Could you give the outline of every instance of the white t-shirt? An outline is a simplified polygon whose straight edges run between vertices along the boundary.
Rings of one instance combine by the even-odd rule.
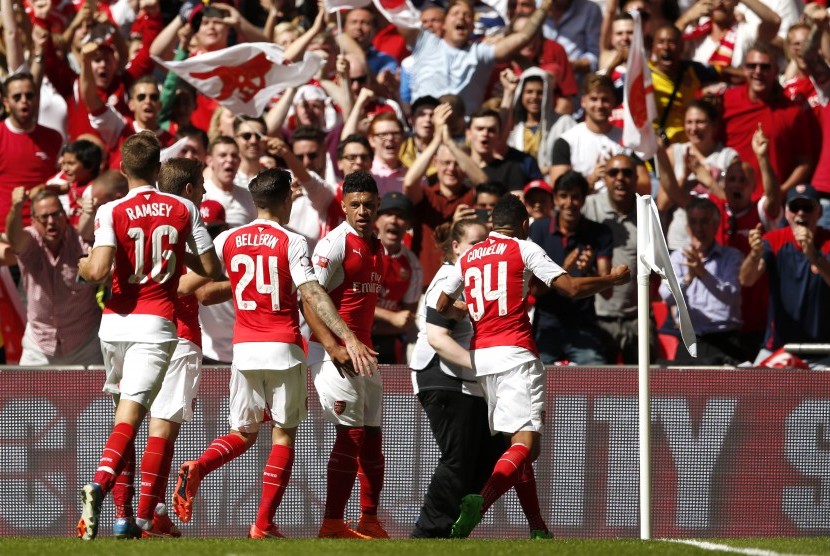
[[[205,179],[204,183],[205,193],[204,200],[214,200],[220,203],[225,210],[225,218],[226,222],[231,229],[251,222],[257,216],[257,211],[250,194],[248,190],[235,185],[230,191],[226,191],[221,188],[210,180]]]

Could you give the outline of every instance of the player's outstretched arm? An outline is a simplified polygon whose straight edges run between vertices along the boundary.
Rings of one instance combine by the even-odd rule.
[[[351,376],[368,376],[374,374],[377,365],[376,352],[358,340],[356,335],[351,331],[341,317],[327,293],[317,281],[308,281],[299,286],[304,309],[304,315],[315,336],[319,339],[337,367],[342,377],[344,372]],[[335,336],[343,341],[346,347],[340,346],[336,340]]]
[[[78,265],[80,277],[87,282],[92,283],[104,283],[110,276],[115,254],[115,246],[100,246],[94,248],[88,256],[80,259]]]
[[[563,274],[559,276],[551,283],[551,287],[563,294],[573,298],[579,298],[591,296],[607,288],[620,285],[626,284],[631,281],[631,275],[630,270],[627,265],[619,265],[612,268],[609,274],[605,276],[579,277],[574,277],[567,274]]]

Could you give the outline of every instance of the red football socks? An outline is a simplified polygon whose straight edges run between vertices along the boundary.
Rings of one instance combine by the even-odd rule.
[[[263,473],[262,492],[256,522],[257,527],[262,530],[266,530],[271,526],[276,511],[282,499],[291,475],[294,457],[294,447],[274,444],[271,451]]]
[[[148,521],[152,520],[155,508],[158,501],[162,476],[169,474],[169,468],[163,469],[164,459],[170,443],[165,438],[149,436],[141,463],[141,473],[140,496],[137,517]]]
[[[519,501],[527,520],[530,529],[548,531],[547,527],[541,515],[537,491],[536,480],[532,462],[526,461],[518,481],[514,486]]]
[[[166,502],[166,496],[167,488],[170,476],[172,462],[174,455],[175,444],[171,441],[167,441],[165,447],[165,451],[161,465],[159,478],[158,479],[158,491],[155,493],[157,497],[157,502]]]
[[[382,450],[382,435],[379,429],[372,433],[370,428],[365,434],[364,441],[359,454],[358,463],[358,476],[360,483],[360,495],[361,513],[369,515],[376,515],[384,479],[385,462]]]
[[[343,519],[346,505],[351,494],[358,468],[358,458],[364,438],[364,428],[354,428],[338,427],[335,440],[327,467],[327,492],[324,517],[328,519]]]
[[[104,494],[112,490],[118,477],[124,469],[129,457],[128,448],[132,443],[136,435],[136,431],[133,426],[127,423],[119,423],[114,426],[103,450],[93,481],[100,486]]]
[[[125,460],[124,468],[118,476],[112,490],[113,500],[115,507],[115,518],[133,517],[134,513],[132,503],[135,491],[134,487],[135,463],[135,446],[133,441],[127,445],[123,457]]]
[[[504,453],[495,465],[492,475],[484,486],[481,494],[484,498],[484,502],[482,508],[482,514],[501,496],[518,482],[520,476],[526,461],[529,461],[529,449],[525,446],[521,444],[513,444]]]
[[[215,470],[239,456],[247,450],[245,442],[240,436],[233,434],[229,434],[224,436],[216,438],[198,459],[198,463],[200,464],[205,475]]]

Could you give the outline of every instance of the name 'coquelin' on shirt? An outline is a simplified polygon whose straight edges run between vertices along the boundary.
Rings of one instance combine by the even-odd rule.
[[[507,245],[502,243],[501,244],[493,245],[486,247],[476,247],[470,248],[466,255],[467,262],[469,262],[480,259],[487,256],[494,255],[504,255]]]

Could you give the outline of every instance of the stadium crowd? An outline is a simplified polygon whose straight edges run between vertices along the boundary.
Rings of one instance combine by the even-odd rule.
[[[377,362],[412,366],[416,390],[429,415],[438,402],[433,391],[450,390],[481,398],[463,356],[451,345],[469,345],[469,332],[449,334],[459,320],[437,315],[439,281],[448,278],[445,266],[494,228],[493,209],[509,194],[521,199],[530,225],[504,220],[501,229],[526,237],[572,278],[600,278],[605,288],[579,297],[537,281],[530,283],[530,329],[542,363],[600,365],[637,362],[637,286],[621,279],[620,266],[636,269],[636,194],[654,195],[699,344],[699,359],[691,360],[677,344],[676,306],[666,286],[652,288],[652,354],[660,361],[709,365],[760,364],[787,343],[830,343],[830,142],[823,134],[830,129],[830,18],[823,4],[789,0],[603,0],[416,1],[421,26],[414,28],[372,5],[329,14],[324,3],[276,0],[203,3],[150,0],[0,0],[3,121],[0,126],[0,248],[5,343],[12,342],[15,311],[23,311],[20,365],[111,364],[117,357],[98,348],[103,306],[115,295],[102,273],[78,272],[78,260],[100,241],[98,210],[148,184],[151,173],[122,158],[132,136],[148,131],[158,139],[161,160],[196,159],[166,191],[199,205],[200,254],[205,258],[201,224],[214,240],[269,217],[306,242],[318,279],[357,338],[377,352]],[[281,91],[258,118],[237,114],[161,66],[247,42],[280,44],[286,63],[300,63],[309,52],[323,60],[310,82]],[[182,276],[178,290],[192,314],[185,357],[199,352],[206,364],[235,364],[234,326],[242,299],[231,287],[245,278],[222,279],[206,265]],[[653,125],[661,144],[648,161],[622,144],[626,68],[636,24],[641,26],[657,110]],[[330,409],[338,431],[337,448],[358,463],[346,469],[377,497],[382,483],[379,414],[348,415],[336,402]],[[301,323],[315,375],[340,372],[333,321]],[[347,251],[377,253],[361,286],[378,299],[370,314],[354,300],[355,321],[347,317],[339,290],[343,272],[358,272]],[[291,171],[289,210],[268,187],[260,173],[274,167]],[[241,420],[221,439],[234,458],[248,448],[257,431]],[[288,417],[273,448],[285,465],[297,421]],[[326,507],[336,537],[352,484]],[[422,513],[423,536],[448,535],[446,519]],[[367,517],[362,532],[377,533],[376,502],[360,498]],[[376,194],[376,205],[348,207],[346,197]],[[252,536],[279,536],[266,519],[252,526]],[[129,498],[114,475],[105,479],[117,502]],[[175,414],[173,431],[150,437],[173,441],[184,416]],[[828,356],[814,355],[800,363],[821,369]],[[153,521],[153,507],[144,505],[138,518]],[[191,477],[209,470],[189,461]],[[271,492],[265,518],[281,496]],[[330,474],[345,465],[332,454]],[[530,512],[531,529],[545,529]],[[251,86],[240,73],[237,87]]]

